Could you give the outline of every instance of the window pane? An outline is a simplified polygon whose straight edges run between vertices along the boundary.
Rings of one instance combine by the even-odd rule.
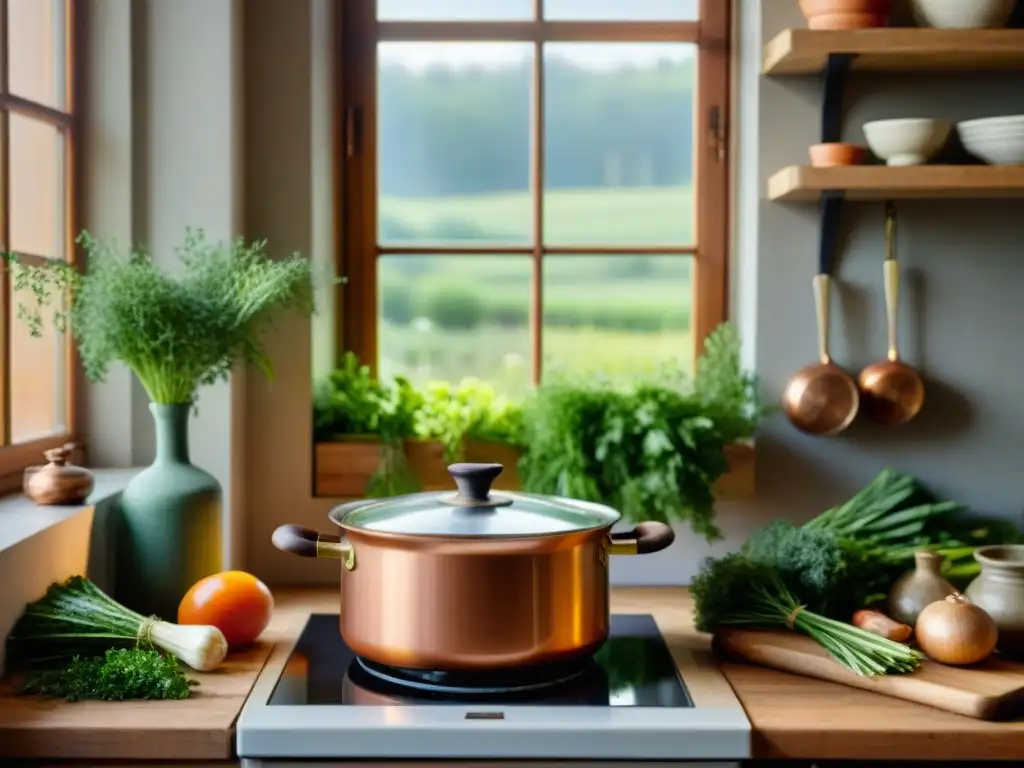
[[[691,371],[694,348],[691,330],[691,259],[684,256],[618,255],[546,256],[543,263],[544,324],[543,328],[544,378],[603,374],[617,380],[627,380],[667,371]]]
[[[10,249],[17,252],[56,258],[64,258],[65,214],[64,179],[65,165],[63,137],[55,127],[15,113],[9,115],[10,210]]]
[[[434,380],[457,381],[467,376],[486,380],[506,395],[518,397],[526,393],[530,372],[530,342],[529,315],[532,263],[529,256],[459,256],[384,256],[379,259],[378,339],[380,372],[385,378],[400,374],[418,383]]]
[[[15,95],[59,109],[65,107],[65,88],[66,0],[8,0],[8,69],[10,90]]]
[[[515,43],[386,43],[379,45],[379,238],[385,244],[473,243],[522,244],[530,238],[532,208],[529,191],[531,45]]]
[[[701,0],[545,0],[544,9],[545,18],[552,20],[640,20],[691,21],[698,20],[700,16],[699,8]]]
[[[9,289],[12,322],[10,344],[11,374],[10,378],[11,426],[11,442],[15,444],[65,432],[65,392],[64,335],[54,329],[49,309],[44,310],[42,337],[32,337],[25,321],[17,319],[18,303],[26,304],[32,301],[23,291],[15,292]]]
[[[693,119],[696,59],[692,44],[567,43],[545,46],[545,179],[544,228],[546,244],[569,245],[691,245],[693,241]]]
[[[378,0],[377,15],[379,20],[523,20],[533,18],[533,0]]]

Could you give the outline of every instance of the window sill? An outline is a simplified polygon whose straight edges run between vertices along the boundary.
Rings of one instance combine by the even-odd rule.
[[[91,469],[95,477],[95,489],[84,505],[57,506],[39,506],[21,493],[0,497],[0,553],[12,548],[37,535],[76,516],[86,510],[114,497],[122,491],[132,477],[140,470],[136,469]]]
[[[355,439],[350,441],[322,442],[315,445],[315,459],[314,496],[330,498],[357,498],[362,496],[370,479],[379,467],[379,443],[371,439]],[[755,452],[753,441],[727,445],[724,451],[729,470],[716,482],[715,493],[720,500],[733,501],[753,497],[755,489]],[[408,440],[405,445],[406,455],[411,469],[421,480],[424,490],[448,490],[451,484],[441,444],[435,441]],[[520,487],[514,468],[519,454],[505,444],[467,443],[465,461],[500,463],[513,470],[502,475],[495,483],[496,489],[515,490]]]

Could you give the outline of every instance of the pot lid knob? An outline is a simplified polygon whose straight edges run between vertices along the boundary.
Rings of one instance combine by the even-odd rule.
[[[492,484],[503,471],[503,465],[495,463],[456,463],[449,466],[448,470],[455,482],[458,492],[453,503],[469,506],[502,506],[509,502],[504,501],[493,500],[490,494]]]

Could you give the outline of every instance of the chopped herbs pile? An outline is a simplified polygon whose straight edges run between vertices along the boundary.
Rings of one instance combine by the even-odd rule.
[[[197,681],[187,678],[174,658],[154,650],[136,648],[132,649],[110,649],[101,657],[75,657],[65,667],[34,672],[19,689],[22,694],[64,698],[70,701],[90,699],[103,700],[147,699],[153,700],[190,698],[192,687],[198,685]]]
[[[741,553],[706,561],[690,589],[696,604],[695,624],[700,631],[710,632],[729,627],[744,627],[750,629],[788,629],[806,634],[822,646],[841,664],[859,675],[866,676],[911,672],[919,666],[922,655],[905,645],[889,640],[846,623],[825,617],[809,609],[787,581],[786,577],[770,564],[756,561]]]

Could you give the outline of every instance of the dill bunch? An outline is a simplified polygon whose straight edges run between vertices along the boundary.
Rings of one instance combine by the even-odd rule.
[[[191,697],[193,687],[199,685],[198,681],[187,678],[174,658],[151,649],[135,648],[131,649],[109,649],[104,656],[94,657],[75,656],[65,667],[39,671],[32,674],[19,689],[20,694],[62,698],[72,701],[89,699],[109,700],[147,699],[151,700],[184,699]]]
[[[145,249],[120,250],[113,241],[100,241],[84,231],[77,240],[88,256],[86,272],[59,262],[40,266],[21,263],[15,254],[8,254],[15,292],[20,294],[17,315],[37,337],[48,317],[58,331],[71,329],[87,375],[93,381],[103,381],[112,363],[119,361],[129,365],[155,404],[192,403],[199,388],[225,378],[236,363],[254,364],[271,378],[274,369],[259,338],[277,313],[287,310],[314,312],[311,263],[297,254],[274,260],[266,255],[266,240],[247,243],[240,237],[227,243],[208,241],[202,229],[188,229],[178,251],[180,267],[174,274],[159,267]]]

